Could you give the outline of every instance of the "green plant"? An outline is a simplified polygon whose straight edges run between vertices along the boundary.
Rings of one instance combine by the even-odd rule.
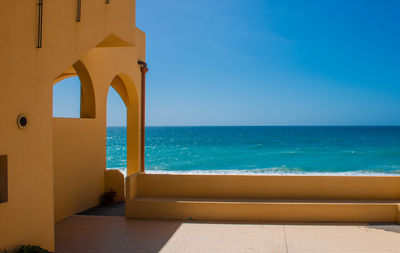
[[[17,248],[13,253],[48,253],[48,251],[44,249],[43,249],[39,246],[25,245]]]
[[[0,250],[0,253],[49,253],[48,251],[44,249],[39,246],[27,245],[22,245],[24,246],[20,246],[13,250]]]

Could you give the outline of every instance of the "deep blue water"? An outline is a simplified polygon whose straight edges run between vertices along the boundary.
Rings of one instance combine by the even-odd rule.
[[[345,174],[400,174],[400,127],[146,127],[146,168],[147,172],[169,173],[233,173],[298,174],[316,174],[334,173]],[[111,127],[107,129],[107,168],[126,168],[126,128]]]

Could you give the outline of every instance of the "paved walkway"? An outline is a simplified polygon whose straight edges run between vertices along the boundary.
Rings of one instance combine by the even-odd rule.
[[[298,224],[260,224],[238,223],[174,221],[144,220],[127,219],[123,217],[99,216],[72,216],[61,222],[56,224],[56,253],[89,253],[166,252],[183,253],[198,252],[210,252],[214,253],[223,252],[231,253],[238,252],[294,252],[298,253],[305,252],[309,253],[318,252],[375,252],[379,253],[390,252],[400,252],[400,225],[351,225],[337,224],[333,225],[325,224],[304,225]]]

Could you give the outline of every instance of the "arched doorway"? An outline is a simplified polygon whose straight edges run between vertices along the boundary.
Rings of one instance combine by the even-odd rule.
[[[80,102],[81,84],[80,80],[78,76],[72,76],[60,81],[53,85],[53,118],[80,118]]]
[[[103,131],[102,117],[96,118],[96,102],[93,82],[88,70],[82,61],[78,61],[57,77],[53,82],[53,106],[56,106],[60,101],[65,103],[61,107],[68,111],[71,107],[70,115],[59,115],[55,107],[53,109],[53,118],[52,122],[53,136],[52,142],[53,152],[54,206],[54,218],[56,222],[61,220],[66,217],[84,210],[99,204],[99,196],[104,193],[104,170],[105,168],[103,151],[105,143]]]
[[[121,168],[122,164],[122,170],[126,176],[140,171],[140,150],[139,139],[140,135],[139,106],[136,87],[129,76],[124,74],[119,74],[114,77],[112,81],[108,92],[107,105],[107,121],[108,125],[117,124],[117,127],[107,129],[107,168]],[[114,114],[118,111],[119,107],[121,111],[118,114],[116,119]],[[112,108],[112,106],[116,106],[118,108]],[[122,114],[126,115],[125,119]]]
[[[106,168],[109,170],[120,170],[126,177],[127,159],[127,111],[126,104],[116,90],[111,86],[109,89],[107,97],[107,123],[106,156]]]
[[[135,85],[129,75],[124,74],[120,74],[115,76],[111,82],[110,88],[108,94],[110,97],[110,91],[113,97],[117,93],[125,105],[126,109],[126,165],[126,171],[125,175],[128,176],[132,174],[140,171],[140,120],[139,101],[137,89]],[[107,121],[111,115],[107,114]],[[121,102],[119,106],[121,106]]]
[[[94,90],[93,84],[87,69],[81,61],[77,61],[76,63],[58,76],[53,82],[53,117],[80,118],[96,118],[96,110]]]

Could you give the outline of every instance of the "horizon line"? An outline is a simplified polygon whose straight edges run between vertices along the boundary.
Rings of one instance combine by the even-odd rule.
[[[146,125],[146,127],[400,127],[400,125]],[[128,127],[125,125],[109,125],[111,126],[106,126],[109,127]]]

